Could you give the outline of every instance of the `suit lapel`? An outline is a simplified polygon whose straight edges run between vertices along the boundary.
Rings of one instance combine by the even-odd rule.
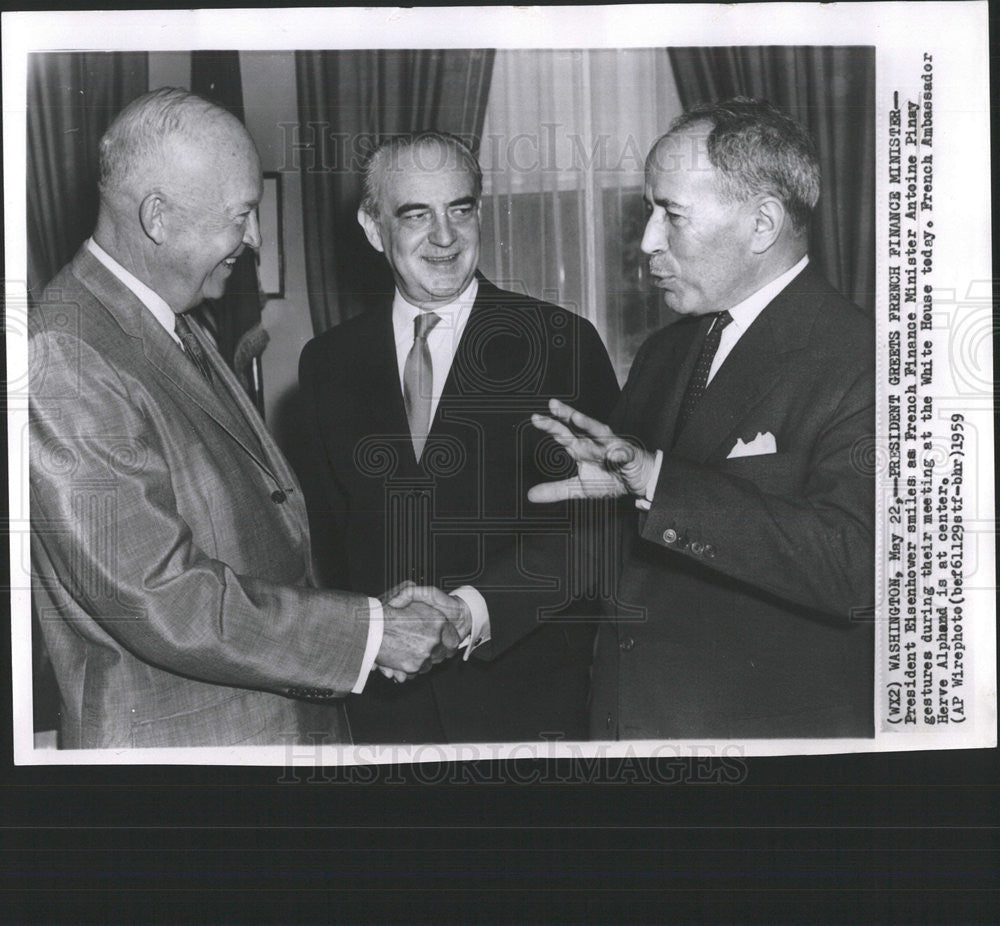
[[[737,343],[709,385],[677,440],[674,451],[680,456],[702,460],[709,458],[721,443],[726,442],[750,409],[779,379],[781,361],[767,325],[758,325],[759,316]]]
[[[741,424],[753,407],[782,380],[789,354],[801,348],[806,342],[813,323],[813,316],[801,306],[800,294],[815,291],[824,284],[808,267],[762,311],[739,340],[711,381],[674,447],[676,454],[690,459],[707,460],[734,443]],[[679,390],[681,397],[688,381],[685,377]],[[688,360],[697,353],[691,349]]]
[[[146,360],[204,411],[252,457],[258,465],[278,481],[271,467],[262,457],[259,442],[245,413],[239,416],[233,413],[152,314],[133,293],[83,247],[74,260],[73,272],[94,295],[128,335],[139,340]],[[201,343],[221,389],[239,388],[234,376],[197,324],[192,324],[192,328]]]
[[[468,370],[471,359],[469,345],[477,343],[476,329],[482,324],[489,310],[482,297],[482,282],[480,282],[480,291],[470,311],[470,315],[454,352],[453,358],[431,426],[431,435],[439,428],[442,418],[442,408],[446,411],[451,404],[467,392],[468,377],[461,375],[461,370]]]
[[[456,349],[431,426],[428,440],[437,434],[449,432],[449,413],[458,408],[467,409],[466,399],[490,394],[492,383],[503,383],[509,379],[508,371],[497,365],[509,359],[514,373],[523,367],[522,358],[515,352],[500,358],[488,349],[491,340],[488,329],[497,313],[503,315],[495,330],[500,333],[505,330],[504,323],[510,324],[511,307],[504,302],[501,292],[480,274],[477,295]]]
[[[402,472],[415,470],[417,463],[410,436],[409,425],[405,410],[399,374],[391,307],[370,311],[363,317],[355,359],[358,367],[354,381],[359,383],[364,400],[365,418],[359,421],[358,440],[373,435],[387,436],[398,450]]]
[[[671,341],[674,350],[664,360],[656,374],[657,381],[661,383],[666,397],[660,404],[660,412],[653,432],[655,444],[665,448],[671,447],[676,427],[676,423],[685,390],[694,369],[700,347],[711,323],[710,319],[704,318],[693,322],[676,321],[677,337]]]

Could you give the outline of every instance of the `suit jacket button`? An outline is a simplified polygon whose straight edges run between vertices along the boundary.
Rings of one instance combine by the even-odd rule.
[[[270,499],[276,504],[280,504],[286,501],[287,496],[282,490],[278,489],[271,493]]]
[[[606,729],[610,730],[612,725],[612,714],[608,712],[606,719]]]
[[[706,557],[710,558],[714,558],[716,554],[715,548],[710,544],[705,544],[704,549],[704,553]]]
[[[663,534],[663,539],[666,543],[671,544],[675,543],[678,539],[678,535],[676,531],[672,529],[667,529]]]
[[[695,541],[690,544],[691,551],[694,555],[701,556],[704,551],[704,546],[700,543]]]
[[[621,640],[619,645],[622,650],[627,651],[632,650],[635,645],[635,639],[629,636]]]

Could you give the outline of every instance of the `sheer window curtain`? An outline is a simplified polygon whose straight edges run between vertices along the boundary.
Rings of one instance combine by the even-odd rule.
[[[662,49],[603,49],[558,51],[497,50],[479,153],[484,172],[482,269],[498,286],[562,304],[592,321],[606,342],[620,380],[624,381],[636,350],[647,335],[669,321],[661,300],[648,284],[646,263],[639,249],[645,218],[642,203],[644,156],[681,109],[670,64]]]

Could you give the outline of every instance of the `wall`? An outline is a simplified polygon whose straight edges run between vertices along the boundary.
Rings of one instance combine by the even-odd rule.
[[[264,171],[280,171],[282,192],[282,226],[284,269],[284,298],[269,300],[262,314],[262,322],[271,339],[262,359],[266,419],[271,432],[294,465],[299,456],[298,438],[302,435],[296,416],[296,402],[298,358],[304,345],[313,335],[306,278],[300,173],[295,165],[284,163],[284,125],[298,121],[294,52],[240,52],[246,124],[258,147]]]
[[[174,87],[189,88],[191,75],[191,57],[190,52],[150,52],[148,56],[148,77],[150,90],[157,89],[161,87]]]

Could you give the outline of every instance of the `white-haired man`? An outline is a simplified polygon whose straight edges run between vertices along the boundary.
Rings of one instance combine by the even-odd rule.
[[[100,211],[94,234],[48,286],[30,317],[33,603],[55,671],[61,697],[61,747],[70,748],[263,744],[296,741],[348,741],[343,712],[327,705],[364,686],[373,665],[402,676],[416,673],[455,651],[459,639],[443,614],[419,602],[398,609],[362,595],[312,588],[307,518],[296,478],[250,402],[206,336],[185,314],[207,297],[220,297],[237,255],[260,244],[256,210],[262,186],[259,159],[249,134],[231,114],[184,90],[160,89],[129,103],[100,141]]]

